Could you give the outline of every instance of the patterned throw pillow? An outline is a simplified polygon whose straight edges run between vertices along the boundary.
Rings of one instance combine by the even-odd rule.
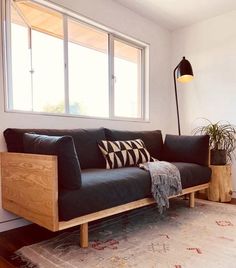
[[[144,142],[140,139],[135,139],[137,140],[119,141],[109,141],[103,140],[98,143],[98,145],[106,161],[106,169],[110,169],[128,166],[132,166],[136,165],[150,161],[154,161],[153,160],[146,148]]]

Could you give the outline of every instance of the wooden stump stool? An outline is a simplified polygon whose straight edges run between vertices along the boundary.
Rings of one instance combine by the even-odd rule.
[[[232,193],[232,188],[231,169],[231,165],[225,165],[221,166],[217,165],[211,165],[212,173],[210,186],[208,190],[208,200],[215,201],[225,202],[229,202],[231,201]]]

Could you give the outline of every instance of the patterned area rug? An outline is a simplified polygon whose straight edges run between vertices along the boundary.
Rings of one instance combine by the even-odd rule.
[[[171,208],[162,215],[159,215],[156,207],[146,207],[126,214],[113,219],[106,220],[102,223],[90,226],[90,247],[86,249],[79,248],[79,231],[70,232],[64,233],[52,239],[22,248],[16,252],[23,259],[29,261],[27,267],[35,267],[52,268],[56,267],[77,268],[93,268],[97,267],[104,268],[132,268],[130,267],[142,268],[236,268],[236,205],[217,203],[201,200],[197,200],[195,209],[191,209],[187,207],[187,200],[176,199],[171,201]]]

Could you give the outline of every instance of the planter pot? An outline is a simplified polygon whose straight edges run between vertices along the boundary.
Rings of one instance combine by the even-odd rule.
[[[226,165],[226,150],[211,150],[210,153],[210,159],[211,165]]]

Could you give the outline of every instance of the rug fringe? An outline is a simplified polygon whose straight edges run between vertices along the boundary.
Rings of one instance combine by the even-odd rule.
[[[20,264],[19,268],[39,268],[39,266],[31,261],[31,260],[26,257],[20,252],[16,251],[12,257],[11,258],[11,259],[20,263]]]

